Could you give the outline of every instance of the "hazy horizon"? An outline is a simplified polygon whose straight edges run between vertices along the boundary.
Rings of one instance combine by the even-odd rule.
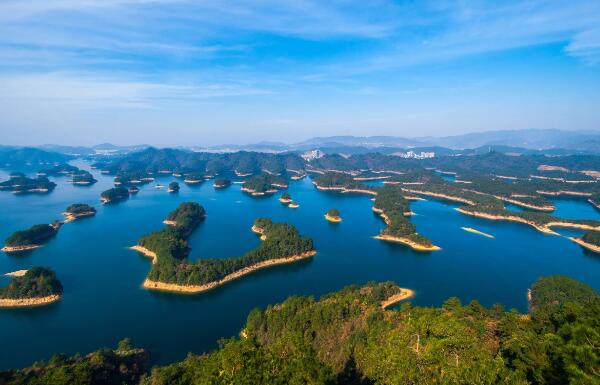
[[[65,144],[87,146],[107,142],[119,145],[150,144],[155,146],[242,144],[270,141],[292,143],[315,137],[342,135],[368,136],[383,135],[404,137],[445,136],[484,131],[536,128],[555,128],[567,130],[600,130],[600,3],[592,0],[578,0],[567,3],[545,1],[488,3],[484,2],[410,2],[381,0],[367,4],[351,1],[322,3],[308,0],[286,4],[269,0],[225,3],[154,0],[55,1],[9,0],[0,3],[0,129],[5,145]]]

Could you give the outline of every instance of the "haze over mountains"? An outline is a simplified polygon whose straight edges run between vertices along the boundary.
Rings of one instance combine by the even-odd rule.
[[[440,137],[415,137],[411,138],[391,136],[340,136],[318,137],[295,143],[288,143],[264,141],[251,144],[226,144],[214,146],[204,146],[192,143],[188,144],[182,143],[178,148],[196,151],[221,152],[232,152],[242,150],[264,152],[304,151],[318,149],[328,153],[361,153],[377,151],[384,153],[393,153],[400,150],[432,151],[439,155],[458,153],[479,153],[492,151],[523,153],[541,152],[549,154],[560,155],[576,153],[600,153],[600,131],[572,131],[553,129],[525,129],[521,130],[508,130],[471,133],[460,135]],[[57,144],[48,144],[37,146],[31,146],[42,150],[75,156],[99,155],[119,155],[141,150],[152,145],[147,144],[120,146],[104,143],[93,146],[68,146]],[[4,150],[18,148],[17,146],[4,146]]]

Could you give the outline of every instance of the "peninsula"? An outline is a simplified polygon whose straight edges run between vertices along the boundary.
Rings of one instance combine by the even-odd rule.
[[[185,293],[196,293],[206,291],[258,270],[277,265],[294,262],[315,256],[312,239],[300,236],[294,227],[285,223],[274,223],[268,218],[258,218],[253,225],[252,230],[260,234],[263,241],[258,247],[239,257],[223,259],[200,259],[193,263],[185,260],[189,251],[186,240],[197,225],[198,212],[205,212],[200,206],[194,203],[187,203],[187,208],[180,207],[166,219],[174,222],[174,224],[162,230],[141,238],[135,250],[153,258],[152,268],[143,284],[144,288]]]
[[[569,238],[583,247],[596,253],[600,253],[600,231],[591,231],[584,234],[581,238],[571,237]]]
[[[385,221],[387,227],[381,230],[380,234],[373,238],[390,242],[400,243],[408,246],[417,251],[435,251],[441,249],[432,243],[429,239],[417,233],[416,228],[407,218],[411,213],[408,201],[402,196],[402,191],[399,187],[392,185],[387,185],[379,189],[374,204],[373,211],[379,214],[381,218]]]
[[[24,274],[20,276],[15,276],[7,286],[0,288],[0,308],[26,307],[46,305],[55,302],[59,300],[63,290],[62,285],[53,271],[48,268],[42,267],[33,267]]]

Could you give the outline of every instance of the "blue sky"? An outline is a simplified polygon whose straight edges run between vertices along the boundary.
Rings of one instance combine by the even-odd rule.
[[[108,141],[118,144],[148,143],[163,146],[187,144],[245,143],[265,140],[292,142],[314,136],[351,135],[443,136],[475,131],[528,128],[600,129],[600,0],[541,1],[322,1],[84,0],[3,0],[0,4],[0,130],[3,144],[92,144]]]

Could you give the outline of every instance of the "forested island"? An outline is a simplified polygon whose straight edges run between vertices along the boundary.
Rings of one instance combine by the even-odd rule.
[[[341,222],[342,221],[339,210],[335,208],[333,208],[329,210],[328,211],[325,215],[325,219],[330,222],[337,223]]]
[[[167,191],[170,193],[175,193],[179,192],[180,188],[179,183],[175,181],[169,183]]]
[[[317,176],[313,179],[313,183],[318,190],[330,190],[339,191],[345,193],[351,192],[371,194],[376,196],[376,192],[372,189],[366,186],[361,182],[354,179],[352,176],[342,172],[327,172]]]
[[[595,252],[600,254],[600,230],[598,231],[590,231],[586,233],[582,237],[576,238],[578,237],[571,237],[570,239],[587,249]]]
[[[34,178],[29,178],[21,173],[13,173],[7,181],[0,182],[0,191],[10,191],[16,194],[35,193],[47,193],[52,191],[56,187],[55,183],[50,181],[47,177],[41,176]]]
[[[387,225],[376,238],[387,241],[402,243],[407,245],[416,250],[423,251],[433,251],[441,249],[436,246],[427,238],[417,233],[416,228],[407,218],[411,213],[408,202],[403,195],[402,189],[396,186],[386,186],[377,190],[377,195],[374,202],[373,211],[379,214],[383,219]]]
[[[63,290],[61,282],[56,278],[56,274],[48,268],[42,267],[33,267],[27,271],[24,275],[14,277],[7,286],[0,288],[0,307],[23,307],[45,305],[59,300]]]
[[[290,194],[287,192],[283,192],[280,197],[279,200],[279,202],[286,205],[291,203],[292,202],[292,198]]]
[[[241,190],[250,194],[253,196],[259,196],[268,194],[272,194],[277,192],[278,188],[287,188],[288,185],[285,179],[281,177],[267,173],[262,173],[262,174],[254,176],[248,179],[243,182]]]
[[[76,203],[67,207],[67,208],[63,214],[66,217],[65,222],[69,222],[77,219],[83,217],[94,216],[96,213],[96,209],[88,204]]]
[[[117,187],[106,190],[101,193],[101,201],[103,204],[114,203],[121,201],[129,197],[129,190],[124,187]]]
[[[252,229],[261,233],[263,242],[256,248],[241,256],[222,259],[201,259],[193,263],[184,260],[189,252],[186,240],[199,223],[200,219],[199,213],[204,213],[203,207],[195,203],[185,203],[167,217],[168,227],[143,237],[133,249],[153,258],[152,268],[144,284],[144,288],[181,292],[195,293],[206,291],[259,269],[279,264],[292,262],[315,255],[311,238],[301,237],[295,227],[285,223],[274,223],[268,219],[257,219]]]
[[[51,224],[37,224],[26,230],[15,231],[13,234],[6,238],[5,245],[1,250],[8,253],[16,252],[20,252],[34,249],[39,247],[56,235],[61,223],[57,221]]]
[[[231,180],[226,178],[217,178],[213,184],[213,187],[216,189],[223,189],[228,187],[231,186]]]
[[[70,182],[76,185],[90,185],[98,181],[94,178],[92,174],[87,171],[79,169],[78,167],[70,165],[66,163],[62,163],[54,166],[50,168],[38,170],[37,176],[67,176],[71,177]]]
[[[526,315],[506,310],[499,304],[486,308],[475,300],[463,305],[457,298],[448,298],[441,307],[420,307],[405,303],[397,310],[385,308],[386,301],[404,291],[391,282],[349,286],[316,299],[308,296],[293,296],[279,304],[253,310],[249,315],[239,338],[233,337],[222,341],[219,348],[207,354],[190,354],[183,361],[152,369],[141,380],[141,385],[172,384],[410,384],[418,385],[441,384],[597,384],[600,355],[597,348],[600,344],[600,298],[594,289],[563,275],[538,279],[531,287],[530,313]],[[149,367],[143,363],[146,358],[139,349],[139,360],[126,361],[124,351],[134,351],[129,342],[121,342],[117,351],[102,350],[83,357],[68,358],[60,356],[31,368],[0,373],[0,378],[9,384],[46,384],[52,379],[54,383],[95,384],[97,380],[133,385],[138,385],[141,373]]]

